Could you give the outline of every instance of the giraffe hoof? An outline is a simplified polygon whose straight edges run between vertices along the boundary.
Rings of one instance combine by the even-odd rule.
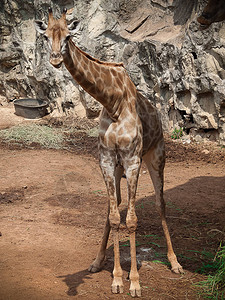
[[[172,272],[176,273],[177,274],[184,274],[185,273],[182,267],[178,262],[177,265],[172,268]]]
[[[130,290],[130,295],[133,297],[141,297],[141,290]]]
[[[116,294],[121,293],[123,293],[123,285],[122,278],[117,277],[119,278],[115,278],[113,279],[112,288],[112,293]]]
[[[141,297],[141,288],[139,282],[137,283],[131,283],[130,290],[130,295],[133,297]]]
[[[89,266],[88,271],[92,273],[96,273],[100,271],[101,269],[101,265],[97,264],[95,264],[94,262]]]
[[[123,293],[123,286],[122,286],[116,285],[118,286],[112,286],[112,293],[116,294],[121,293]]]

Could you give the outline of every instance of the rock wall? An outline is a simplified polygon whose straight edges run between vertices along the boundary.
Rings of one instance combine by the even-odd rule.
[[[176,128],[183,127],[186,133],[198,140],[203,137],[225,145],[225,23],[215,23],[205,30],[201,31],[196,21],[196,16],[201,10],[206,1],[202,0],[153,0],[149,1],[137,0],[99,0],[83,1],[61,0],[54,1],[42,0],[3,0],[0,7],[0,101],[2,105],[16,98],[29,97],[36,97],[50,101],[52,114],[56,116],[72,114],[86,115],[90,117],[97,117],[101,106],[76,85],[65,67],[57,70],[50,65],[48,61],[49,56],[45,40],[34,31],[33,19],[42,19],[47,21],[47,10],[49,6],[53,7],[55,16],[60,16],[62,8],[66,6],[68,10],[68,22],[74,18],[79,18],[82,24],[80,32],[74,38],[75,43],[85,51],[101,60],[116,61],[123,61],[130,76],[140,91],[152,100],[161,112],[164,129],[170,131]]]

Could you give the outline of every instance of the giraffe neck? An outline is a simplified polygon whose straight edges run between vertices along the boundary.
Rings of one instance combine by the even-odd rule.
[[[78,84],[81,85],[84,90],[92,96],[104,106],[112,119],[117,119],[121,112],[123,105],[124,101],[127,97],[127,84],[130,84],[134,90],[133,84],[129,78],[124,68],[122,63],[105,63],[98,60],[92,57],[81,50],[73,43],[72,38],[68,42],[65,54],[63,55],[64,63],[66,67]]]

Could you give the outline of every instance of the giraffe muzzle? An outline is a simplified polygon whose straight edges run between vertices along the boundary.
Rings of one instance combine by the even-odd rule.
[[[50,63],[56,68],[60,68],[63,61],[63,57],[61,53],[59,52],[55,53],[57,52],[52,52],[50,58]]]

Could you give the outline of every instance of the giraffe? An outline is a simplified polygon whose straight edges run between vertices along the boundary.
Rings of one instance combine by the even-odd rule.
[[[131,268],[130,273],[130,292],[132,297],[141,296],[141,289],[139,281],[136,258],[135,233],[137,226],[137,217],[135,211],[135,198],[138,179],[142,158],[147,166],[154,186],[156,198],[156,206],[159,212],[168,248],[167,256],[175,273],[183,273],[182,267],[178,262],[174,252],[165,217],[165,204],[163,196],[163,173],[165,161],[165,150],[161,122],[155,107],[138,91],[126,72],[123,63],[103,62],[94,58],[77,47],[70,36],[79,29],[79,21],[74,21],[68,26],[66,20],[66,8],[59,19],[54,19],[52,9],[49,9],[48,20],[48,25],[39,20],[35,21],[36,29],[47,38],[51,47],[50,62],[54,67],[59,68],[63,62],[71,75],[83,89],[103,105],[103,109],[100,116],[99,135],[99,163],[107,189],[109,201],[107,218],[103,236],[99,251],[94,261],[89,268],[89,272],[97,272],[101,269],[104,259],[110,230],[112,231],[114,247],[114,262],[112,288],[112,293],[123,293],[123,282],[122,278],[123,272],[120,264],[119,239],[120,214],[118,207],[121,202],[120,183],[122,175],[126,175],[128,194],[128,206],[126,220],[126,225],[129,233],[130,241]]]

